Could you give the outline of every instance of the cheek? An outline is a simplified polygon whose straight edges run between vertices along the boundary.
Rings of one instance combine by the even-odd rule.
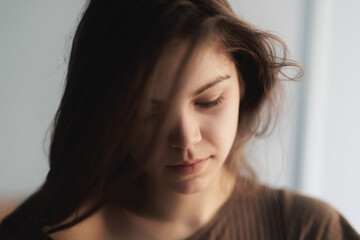
[[[205,127],[203,134],[205,139],[211,143],[212,145],[216,147],[217,154],[222,157],[226,157],[231,148],[234,141],[237,129],[238,121],[238,117],[239,105],[235,98],[233,101],[226,102],[226,99],[224,102],[213,114],[207,117]]]

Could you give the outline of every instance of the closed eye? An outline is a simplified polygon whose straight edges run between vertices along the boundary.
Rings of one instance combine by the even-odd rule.
[[[196,105],[201,107],[202,108],[209,108],[214,107],[220,104],[225,99],[223,98],[225,97],[221,96],[216,99],[212,101],[199,102],[195,103]]]

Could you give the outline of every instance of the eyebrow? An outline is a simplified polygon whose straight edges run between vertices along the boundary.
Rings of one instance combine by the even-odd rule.
[[[208,83],[201,87],[193,93],[193,96],[196,96],[202,93],[208,89],[213,87],[219,83],[232,77],[230,76],[232,75],[227,74],[223,76],[219,76],[217,77],[212,81]]]

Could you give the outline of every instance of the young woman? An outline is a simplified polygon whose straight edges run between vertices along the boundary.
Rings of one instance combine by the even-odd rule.
[[[276,99],[281,89],[279,77],[282,67],[298,66],[277,53],[286,53],[285,45],[276,37],[253,27],[235,16],[226,0],[142,0],[118,1],[90,0],[79,24],[74,38],[63,97],[54,119],[50,155],[50,169],[44,185],[3,221],[0,226],[0,239],[85,239],[90,240],[111,239],[360,239],[358,235],[340,214],[323,202],[285,190],[272,189],[257,183],[255,176],[246,163],[242,150],[246,142],[255,135],[259,135],[269,119],[262,114],[263,107],[269,107],[268,112],[276,115]]]

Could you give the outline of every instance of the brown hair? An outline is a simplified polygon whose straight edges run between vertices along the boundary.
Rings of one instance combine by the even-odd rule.
[[[125,193],[143,169],[133,161],[129,153],[130,149],[136,144],[138,133],[144,130],[142,120],[148,107],[151,88],[154,83],[159,63],[173,43],[185,39],[190,43],[177,75],[179,80],[188,59],[193,55],[197,47],[212,36],[216,36],[224,50],[234,61],[241,80],[240,85],[244,91],[241,99],[238,132],[234,148],[241,148],[248,139],[258,132],[261,121],[261,111],[265,103],[273,104],[277,94],[275,90],[280,84],[279,76],[283,67],[298,65],[286,59],[286,48],[283,42],[273,35],[257,29],[235,15],[226,0],[142,0],[118,1],[90,0],[78,25],[73,42],[64,91],[59,107],[54,118],[49,158],[50,169],[44,184],[15,211],[0,224],[0,236],[6,236],[10,239],[31,239],[45,226],[56,226],[47,233],[58,231],[76,224],[94,212],[120,191]],[[77,212],[84,203],[96,196],[88,210],[66,224],[60,224]],[[243,158],[230,154],[228,165],[239,166]],[[156,132],[163,133],[166,129],[162,123],[168,120],[165,115],[159,120]],[[151,144],[140,150],[152,152],[157,140]],[[181,81],[175,81],[173,92],[181,85]],[[172,99],[166,109],[170,109]]]

